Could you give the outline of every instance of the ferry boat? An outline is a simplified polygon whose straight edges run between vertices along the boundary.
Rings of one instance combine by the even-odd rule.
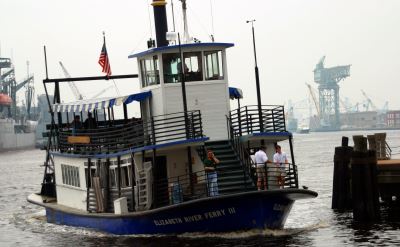
[[[121,75],[94,77],[47,79],[43,81],[47,92],[47,84],[55,83],[56,104],[49,104],[52,115],[57,115],[57,122],[53,120],[49,127],[50,135],[41,192],[28,196],[28,201],[44,207],[48,223],[90,228],[114,234],[177,234],[189,232],[228,232],[253,229],[279,229],[283,227],[295,200],[316,197],[317,193],[307,189],[299,188],[297,167],[294,160],[292,133],[286,130],[284,108],[278,105],[240,106],[240,100],[243,96],[241,89],[229,87],[226,57],[227,49],[235,45],[231,43],[197,43],[170,44],[166,39],[167,24],[164,0],[153,0],[153,4],[156,21],[157,47],[150,47],[145,51],[128,56],[138,60],[138,75]],[[57,90],[59,83],[68,81],[132,79],[137,77],[140,83],[140,92],[119,97],[86,100],[62,104]],[[277,142],[288,142],[290,148],[291,164],[268,164],[265,169],[268,182],[265,190],[257,190],[257,175],[251,154],[261,146],[266,146],[268,155],[272,159]],[[218,186],[219,195],[210,193],[207,176],[202,162],[206,157],[206,150],[212,150],[220,162],[217,166]],[[96,128],[78,129],[70,124],[71,114],[80,116],[82,112],[92,112],[96,123]],[[140,104],[141,117],[132,117],[127,105],[133,103]],[[119,120],[113,110],[119,107],[123,110],[123,116]],[[238,101],[237,109],[230,109],[230,98]],[[98,112],[103,112],[104,119],[98,119]],[[278,183],[278,176],[283,176],[283,183]],[[186,63],[187,68],[180,64],[181,60]]]

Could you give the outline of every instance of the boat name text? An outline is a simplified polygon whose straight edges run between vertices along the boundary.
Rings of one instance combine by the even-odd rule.
[[[236,214],[236,210],[234,207],[230,207],[230,208],[214,210],[212,211],[208,211],[201,214],[198,214],[180,217],[172,218],[161,219],[153,220],[154,224],[157,226],[175,225],[178,224],[196,222],[217,218],[224,217],[228,215]]]

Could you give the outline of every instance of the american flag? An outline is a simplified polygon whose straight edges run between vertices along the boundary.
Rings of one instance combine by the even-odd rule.
[[[105,42],[104,42],[99,59],[98,63],[99,63],[102,68],[102,72],[106,73],[107,76],[110,76],[112,74],[109,60],[106,48],[106,46]]]

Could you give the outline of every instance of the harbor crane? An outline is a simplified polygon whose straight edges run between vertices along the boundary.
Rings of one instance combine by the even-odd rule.
[[[327,68],[324,67],[325,55],[319,61],[316,66],[314,70],[314,79],[315,83],[319,84],[318,88],[319,94],[319,106],[321,117],[321,121],[326,124],[320,127],[326,130],[336,130],[340,129],[339,106],[339,87],[338,83],[350,75],[350,65],[338,66]]]
[[[365,98],[367,103],[366,103],[365,107],[366,111],[369,111],[369,107],[371,107],[373,111],[378,111],[378,108],[376,106],[368,96],[365,92],[366,91],[361,90],[362,93]]]
[[[84,98],[82,94],[79,91],[77,87],[74,82],[69,81],[68,84],[72,91],[76,100],[83,100]],[[71,78],[70,74],[69,73],[66,69],[61,61],[59,61],[59,63],[64,73],[64,74],[67,78]]]
[[[312,100],[316,109],[318,116],[319,118],[321,115],[320,110],[317,98],[315,94],[311,85],[307,83],[305,83],[307,86],[309,90],[309,92],[312,98]]]
[[[9,113],[9,117],[16,117],[18,112],[17,111],[17,92],[27,84],[33,85],[34,76],[28,74],[27,78],[20,82],[17,82],[15,76],[15,71],[10,58],[0,58],[0,92],[9,96],[12,100],[11,107]],[[2,69],[8,69],[6,72],[2,73]]]

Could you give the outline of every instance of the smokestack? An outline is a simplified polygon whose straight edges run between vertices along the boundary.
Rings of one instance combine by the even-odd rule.
[[[157,47],[161,47],[169,45],[168,44],[168,42],[166,38],[166,34],[168,30],[167,20],[166,11],[165,4],[166,6],[166,1],[164,0],[153,0],[152,6],[153,6],[155,25]]]

